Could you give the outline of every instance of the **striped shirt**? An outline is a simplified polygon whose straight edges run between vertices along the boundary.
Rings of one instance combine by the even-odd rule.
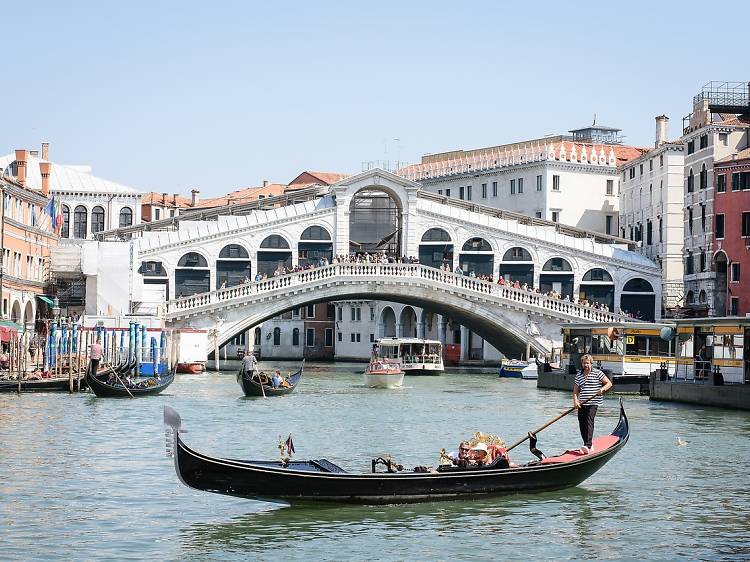
[[[582,372],[576,374],[575,383],[579,388],[579,401],[582,403],[589,398],[595,395],[604,385],[605,374],[600,370],[592,367],[591,371],[586,378]],[[586,403],[586,406],[591,405],[600,405],[603,400],[603,396],[598,396]]]

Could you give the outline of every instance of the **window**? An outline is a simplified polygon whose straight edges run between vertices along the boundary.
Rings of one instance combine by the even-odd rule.
[[[515,194],[516,190],[516,181],[515,179],[511,179],[510,182],[510,193],[511,195]]]
[[[737,173],[732,173],[732,191],[741,190],[746,190],[750,189],[750,172],[741,172]],[[736,181],[737,187],[734,186]]]
[[[731,281],[734,282],[739,282],[740,280],[740,267],[741,263],[735,262],[731,264]]]
[[[559,222],[559,211],[552,211],[551,213],[553,222]]]
[[[370,321],[375,321],[375,307],[370,306]]]
[[[692,207],[688,207],[688,226],[689,234],[692,235],[693,233],[693,212]]]
[[[175,211],[174,209],[170,209],[169,215],[171,219],[172,218],[175,216]]]
[[[446,197],[450,197],[451,195],[451,188],[450,190],[449,188],[445,190]]]
[[[340,321],[342,320],[342,312],[343,308],[344,307],[341,306],[337,307],[337,320]]]
[[[331,328],[326,328],[325,331],[325,341],[324,346],[327,347],[333,347],[333,329]]]
[[[300,342],[300,337],[299,330],[298,328],[294,328],[292,334],[292,345],[295,346],[299,346]]]
[[[292,317],[295,318],[299,318],[301,313],[301,309],[299,308],[292,310]]]
[[[358,333],[356,335],[356,342],[359,343],[361,342],[361,335],[362,334]]]
[[[688,142],[687,147],[688,154],[693,154],[695,151],[695,145],[694,140],[692,140]]]
[[[717,191],[718,193],[722,193],[726,192],[726,175],[724,174],[721,174],[717,175]]]
[[[723,239],[725,236],[725,214],[717,214],[715,217],[715,234],[717,239]]]
[[[493,197],[497,197],[497,191],[498,183],[497,181],[493,181],[492,184],[492,195]]]
[[[730,310],[730,315],[734,316],[738,316],[739,314],[739,298],[737,297],[732,297],[730,303],[731,301]]]
[[[280,337],[281,331],[279,327],[275,327],[273,331],[273,345],[275,346],[279,346],[280,344]]]
[[[691,167],[688,174],[687,183],[687,191],[689,192],[693,192],[694,190],[694,175]]]
[[[482,182],[481,187],[482,198],[485,199],[487,198],[487,184]]]
[[[131,209],[127,207],[120,210],[119,217],[119,227],[121,228],[131,226],[133,223],[133,213]]]
[[[356,339],[355,338],[355,333],[350,333],[350,339],[351,343],[355,343]]]
[[[652,222],[649,220],[647,220],[646,227],[646,244],[648,245],[652,245]]]
[[[154,220],[160,220],[161,211],[159,208],[155,208],[154,211]]]
[[[518,193],[521,194],[523,193],[523,178],[519,178],[518,181]]]
[[[659,158],[660,160],[660,167],[663,167],[664,161],[664,155],[662,154],[661,153]]]
[[[560,191],[560,176],[558,175],[553,175],[553,183],[552,190],[555,191]]]
[[[741,232],[743,237],[750,237],[750,212],[743,212],[742,215]]]
[[[644,166],[642,162],[639,166],[639,175],[643,175],[644,170]]]
[[[701,205],[701,222],[702,230],[705,234],[706,230],[706,209],[705,205]]]
[[[629,170],[629,179],[634,179],[635,177],[635,167],[631,167]]]
[[[78,205],[74,210],[73,238],[85,239],[87,236],[86,230],[87,224],[87,210],[84,206]]]
[[[540,211],[538,211],[535,213],[536,217],[537,218],[541,219],[542,217],[542,212]]]
[[[659,221],[659,241],[662,242],[663,242],[663,220],[660,216]]]
[[[465,188],[464,186],[460,186],[459,189],[459,198],[460,200],[464,200],[465,196]]]
[[[306,346],[309,347],[314,347],[315,345],[315,332],[314,328],[308,328],[306,331]]]
[[[306,318],[314,318],[315,316],[315,306],[316,305],[312,304],[311,305],[307,305],[306,310]]]
[[[375,342],[375,335],[374,333],[370,333],[369,338],[369,340],[371,343]]]
[[[728,146],[728,134],[726,133],[719,133],[719,141],[724,147]]]
[[[537,175],[536,178],[536,190],[538,191],[542,191],[542,175]]]
[[[472,199],[472,186],[470,185],[466,187],[466,199],[469,201],[473,200]]]
[[[605,218],[605,230],[606,234],[612,234],[613,215],[606,215]]]
[[[609,178],[606,182],[606,195],[613,195],[614,193],[614,180],[610,179]]]
[[[63,222],[61,232],[61,237],[65,238],[69,238],[70,232],[70,208],[66,205],[62,205]]]
[[[329,320],[333,320],[335,316],[335,307],[334,305],[329,303],[326,310],[327,312],[327,319]]]
[[[337,334],[337,340],[340,342],[342,342],[342,334],[343,333],[339,332]]]
[[[443,193],[443,190],[441,189],[439,189],[437,193],[440,195],[444,194]]]
[[[700,137],[699,142],[699,149],[703,149],[708,147],[708,136],[709,135],[705,134]]]
[[[689,250],[688,253],[685,259],[685,275],[689,275],[694,273],[693,260],[693,256],[692,254]]]
[[[101,206],[97,206],[93,208],[91,218],[91,230],[92,234],[100,232],[104,230],[104,216],[105,218],[104,210]]]
[[[702,250],[699,255],[700,269],[701,273],[706,271],[706,254],[704,250]]]
[[[352,307],[351,310],[351,321],[361,321],[361,308],[359,307]]]
[[[699,177],[699,181],[700,189],[705,189],[708,187],[707,176],[707,172],[705,164],[703,164],[701,170]]]

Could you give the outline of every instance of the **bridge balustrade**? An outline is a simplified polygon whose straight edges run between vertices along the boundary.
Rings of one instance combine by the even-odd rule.
[[[397,277],[428,280],[437,283],[456,287],[467,293],[478,293],[493,296],[503,300],[538,308],[562,315],[576,317],[594,322],[619,322],[631,320],[624,316],[526,290],[449,272],[419,264],[341,263],[292,273],[245,284],[180,298],[169,301],[166,306],[166,314],[173,315],[207,306],[306,285],[330,279],[358,277],[381,277],[392,278]]]

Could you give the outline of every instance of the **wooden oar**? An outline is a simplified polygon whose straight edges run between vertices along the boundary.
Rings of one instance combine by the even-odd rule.
[[[570,408],[564,412],[537,429],[529,433],[521,439],[516,442],[505,450],[508,452],[519,445],[523,443],[528,439],[530,435],[535,435],[548,427],[567,415],[578,408],[574,407],[576,406]],[[582,406],[589,402],[591,400],[598,396],[598,394],[595,394],[579,404]]]
[[[130,397],[130,398],[134,398],[134,396],[128,388],[125,383],[120,377],[118,373],[110,366],[112,365],[107,365],[107,368],[114,374],[117,379],[123,386],[128,393]]]

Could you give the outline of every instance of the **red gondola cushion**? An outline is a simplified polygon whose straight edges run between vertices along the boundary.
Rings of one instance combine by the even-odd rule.
[[[577,450],[575,451],[566,451],[562,454],[557,456],[544,458],[541,462],[543,464],[562,463],[577,460],[586,455]],[[619,441],[618,437],[611,435],[607,435],[594,438],[592,442],[594,453],[600,452],[614,445]]]

